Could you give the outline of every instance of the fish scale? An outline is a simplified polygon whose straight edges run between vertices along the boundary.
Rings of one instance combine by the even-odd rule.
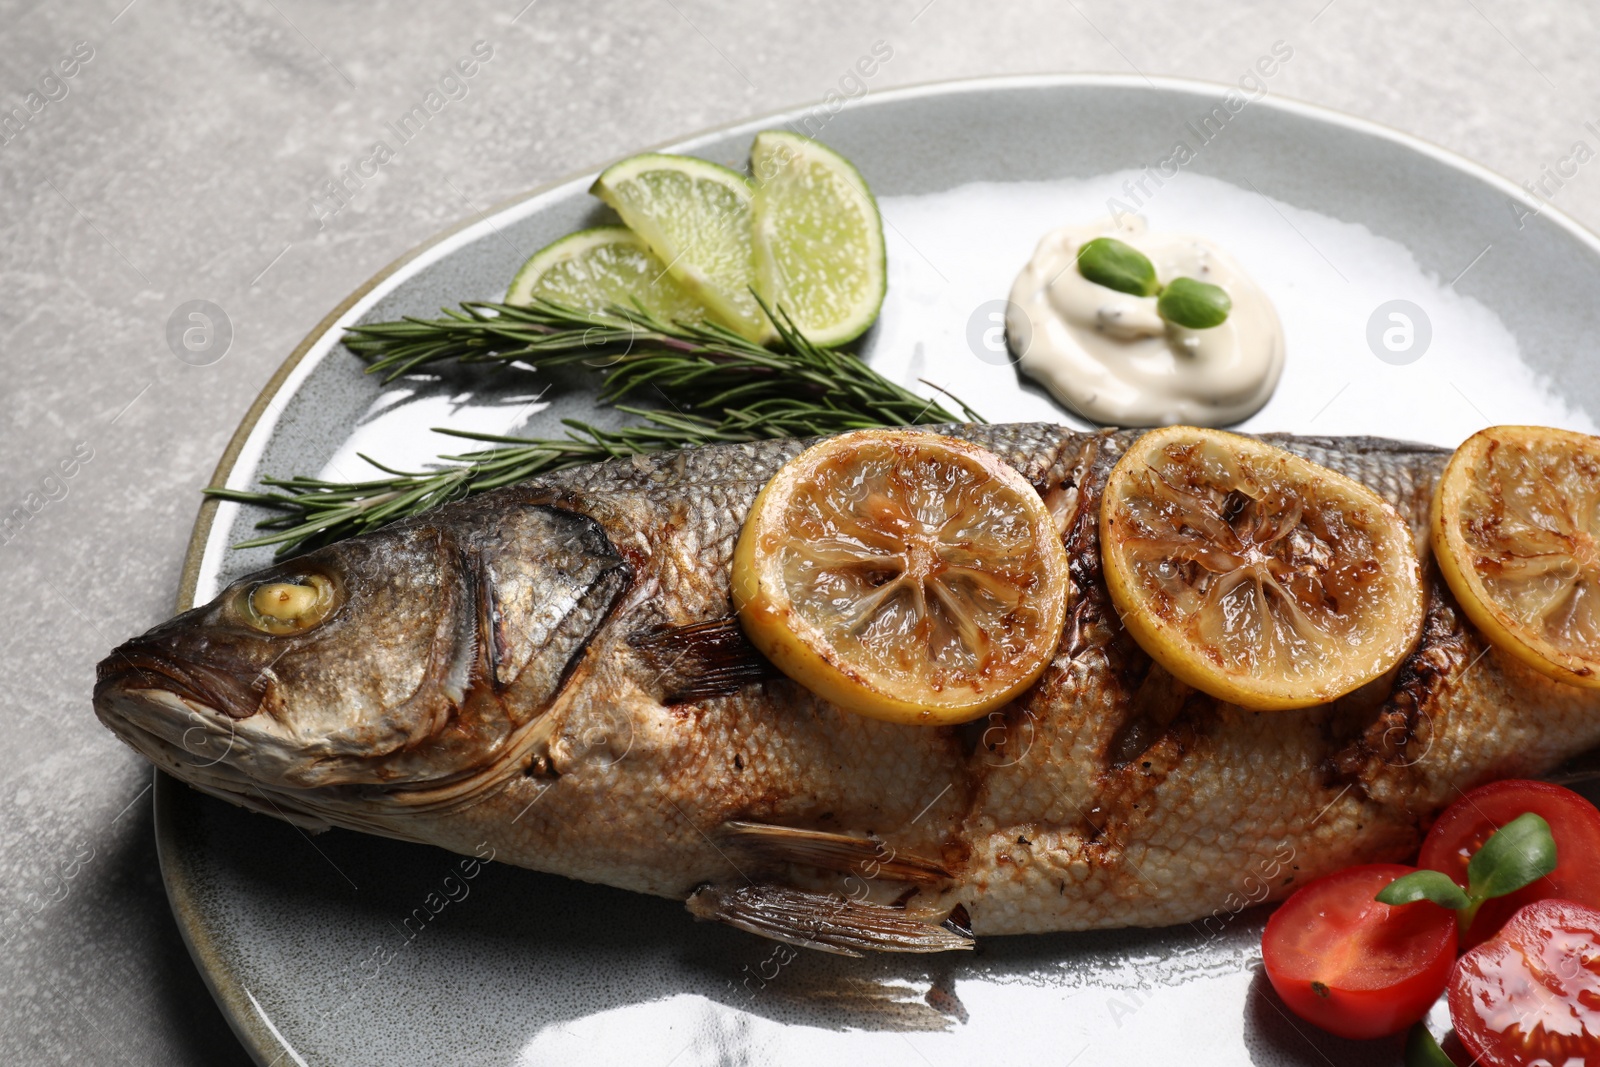
[[[932,427],[990,449],[1022,473],[1061,516],[1075,589],[1061,646],[1039,683],[1008,707],[964,727],[914,728],[844,713],[769,669],[730,622],[729,561],[747,510],[769,477],[812,442],[779,441],[719,446],[577,468],[446,507],[276,568],[330,567],[350,589],[343,615],[284,650],[227,630],[227,600],[260,576],[120,649],[102,665],[95,708],[110,728],[167,770],[220,797],[285,815],[308,827],[345,826],[497,858],[534,869],[688,901],[693,914],[817,949],[932,951],[970,946],[972,936],[1223,921],[1247,902],[1280,898],[1308,879],[1353,863],[1403,858],[1430,818],[1459,791],[1493,777],[1540,774],[1600,742],[1600,693],[1558,684],[1486,646],[1430,572],[1427,620],[1419,646],[1392,675],[1330,705],[1290,712],[1250,712],[1190,690],[1153,663],[1122,629],[1098,570],[1098,494],[1134,432],[1080,433],[1045,424]],[[1447,452],[1388,440],[1270,436],[1266,439],[1369,485],[1398,509],[1425,547],[1428,500]],[[209,767],[184,757],[177,717],[213,713],[189,660],[245,675],[276,654],[271,711],[228,722],[233,756]],[[378,753],[368,678],[436,648],[476,650],[469,690],[455,703],[435,685],[382,716],[386,737],[406,736],[402,753]],[[384,560],[401,558],[464,597],[463,560],[475,561],[479,628],[493,639],[438,641],[439,613],[384,575]],[[298,707],[300,694],[350,692],[346,706]],[[320,760],[314,786],[294,766],[314,748]],[[327,736],[305,739],[292,727],[300,720],[321,723]]]

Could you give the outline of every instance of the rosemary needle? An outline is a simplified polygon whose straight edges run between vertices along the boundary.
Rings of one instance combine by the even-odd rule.
[[[984,420],[954,396],[961,416],[882,377],[851,353],[812,344],[784,313],[764,307],[778,328],[780,347],[769,349],[715,324],[693,325],[664,321],[639,308],[614,307],[591,313],[536,298],[528,307],[472,301],[432,319],[413,318],[355,327],[346,332],[345,345],[388,382],[441,362],[486,363],[542,368],[584,364],[601,373],[600,398],[635,421],[618,429],[601,429],[578,420],[564,420],[566,437],[526,438],[441,429],[435,432],[491,446],[440,457],[440,466],[420,471],[399,471],[363,455],[386,476],[362,482],[337,482],[301,476],[260,479],[266,491],[204,490],[212,497],[260,506],[276,512],[257,524],[262,535],[234,546],[276,545],[280,556],[363,533],[450,501],[564,468],[612,458],[719,443],[831,434],[859,428]],[[657,393],[678,410],[645,409],[622,401]]]

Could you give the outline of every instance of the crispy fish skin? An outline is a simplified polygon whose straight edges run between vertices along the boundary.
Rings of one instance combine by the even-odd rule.
[[[1245,712],[1187,688],[1151,662],[1121,628],[1099,573],[1098,502],[1108,471],[1138,433],[1083,434],[1044,424],[941,428],[996,452],[1031,481],[1061,520],[1075,588],[1058,656],[1029,694],[986,719],[958,728],[913,728],[846,714],[771,672],[730,623],[728,560],[755,493],[808,442],[774,441],[612,461],[508,488],[312,554],[272,574],[319,566],[341,574],[351,601],[286,653],[278,639],[229,631],[225,604],[234,591],[122,647],[102,664],[95,709],[105,723],[160,765],[210,793],[311,826],[341,825],[471,853],[486,842],[512,864],[689,901],[693,912],[814,948],[938,951],[977,935],[1206,922],[1350,863],[1399,859],[1415,848],[1429,820],[1460,791],[1494,777],[1539,774],[1600,742],[1600,693],[1555,683],[1485,645],[1435,576],[1420,645],[1391,675],[1331,705],[1292,712]],[[1428,498],[1448,453],[1379,439],[1267,438],[1373,487],[1407,518],[1425,552]],[[226,720],[230,753],[203,768],[181,728],[188,716]],[[208,696],[216,675],[247,679],[261,707],[236,719]],[[382,622],[364,595],[367,582],[384,588]],[[927,923],[926,938],[904,928],[907,917]],[[398,586],[390,561],[413,569]]]

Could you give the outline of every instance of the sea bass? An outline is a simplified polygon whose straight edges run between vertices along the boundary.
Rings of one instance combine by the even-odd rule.
[[[729,556],[756,493],[807,441],[718,446],[577,468],[466,500],[243,578],[214,599],[121,646],[100,664],[94,702],[101,721],[161,768],[207,793],[310,829],[344,827],[471,853],[488,843],[497,859],[534,869],[687,901],[692,914],[800,945],[840,952],[963,949],[977,936],[1205,921],[1352,863],[1401,859],[1415,849],[1431,818],[1461,791],[1494,777],[1539,775],[1600,742],[1600,691],[1557,684],[1488,646],[1434,575],[1420,643],[1391,674],[1330,705],[1290,712],[1247,712],[1184,686],[1147,657],[1122,628],[1099,573],[1098,500],[1111,466],[1138,434],[1031,425],[939,427],[993,451],[1029,479],[1058,518],[1074,581],[1067,623],[1051,667],[1025,696],[969,725],[928,729],[846,714],[775,672],[745,640],[730,607]],[[1428,499],[1447,452],[1383,439],[1268,436],[1273,442],[1370,485],[1408,518],[1425,553]],[[265,582],[306,582],[312,575],[337,598],[324,620],[305,631],[273,635],[251,625],[240,605]]]

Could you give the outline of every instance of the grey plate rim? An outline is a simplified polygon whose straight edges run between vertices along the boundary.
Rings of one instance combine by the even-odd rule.
[[[184,785],[159,770],[153,770],[153,823],[161,875],[176,924],[204,982],[246,1051],[263,1067],[289,1061],[305,1067],[305,1063],[238,980],[204,926],[194,887],[188,883],[175,838],[175,815]],[[308,355],[357,303],[407,266],[422,263],[452,237],[507,212],[580,184],[587,187],[605,167],[601,165],[570,174],[498,203],[439,232],[390,262],[331,309],[293,350],[258,393],[220,456],[207,487],[224,487],[260,423]],[[1275,93],[1253,103],[1399,144],[1487,184],[1566,231],[1600,257],[1600,238],[1559,208],[1536,200],[1510,179],[1455,152],[1385,124]],[[913,99],[1024,88],[1104,87],[1219,93],[1235,88],[1231,84],[1190,78],[1104,74],[1055,74],[1043,73],[929,81],[870,93],[852,107],[870,107]],[[221,501],[207,496],[201,504],[185,552],[175,610],[181,612],[192,606]],[[707,140],[750,123],[790,121],[819,105],[815,102],[741,118],[639,150],[690,153]]]

